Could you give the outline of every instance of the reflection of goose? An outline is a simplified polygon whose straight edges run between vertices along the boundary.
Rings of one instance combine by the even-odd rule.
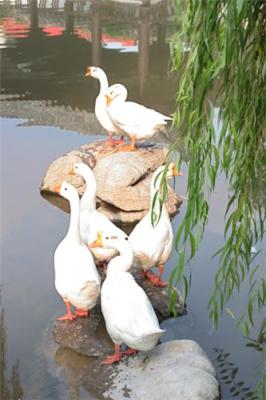
[[[82,177],[85,181],[86,185],[86,189],[80,201],[80,220],[79,224],[80,228],[80,235],[85,245],[97,239],[97,231],[107,231],[111,234],[119,236],[125,237],[124,232],[113,224],[105,215],[96,210],[96,180],[92,171],[89,166],[84,163],[76,163],[74,166],[73,171],[70,171],[70,174],[76,174]],[[117,252],[113,249],[95,248],[91,250],[97,262],[103,262],[113,257]]]
[[[131,138],[131,145],[124,146],[123,150],[131,151],[135,151],[135,144],[137,140],[142,140],[149,139],[164,128],[168,120],[173,119],[154,110],[134,102],[126,101],[127,95],[127,90],[122,84],[111,85],[106,93],[106,104],[109,115],[114,124]]]
[[[108,89],[108,81],[107,77],[105,73],[101,68],[92,66],[87,68],[85,76],[90,76],[99,80],[100,84],[100,90],[95,103],[95,114],[99,122],[102,126],[108,133],[109,137],[109,144],[112,145],[121,143],[124,139],[118,140],[114,140],[112,136],[114,134],[118,134],[122,135],[124,134],[119,127],[114,124],[107,111],[106,106],[105,95]]]
[[[100,279],[91,254],[86,245],[81,243],[80,239],[78,226],[79,222],[79,197],[76,189],[70,184],[63,182],[61,186],[56,187],[55,191],[68,200],[70,204],[71,211],[69,228],[67,234],[57,247],[54,255],[55,277],[55,286],[58,292],[63,299],[67,309],[67,313],[63,316],[58,318],[58,320],[72,320],[78,316],[87,316],[89,310],[95,306],[100,292]],[[71,304],[77,308],[76,313],[72,315],[71,308]]]
[[[158,196],[153,208],[154,197],[156,194],[160,196],[161,185],[163,177],[163,172],[166,166],[161,166],[154,172],[151,183],[151,203],[149,211],[146,215],[135,227],[128,238],[134,254],[134,263],[140,267],[141,267],[146,277],[158,286],[166,286],[167,282],[162,281],[161,277],[165,263],[171,254],[173,242],[173,231],[168,212],[164,203],[162,206],[161,215],[159,220],[160,210],[160,202]],[[168,179],[175,176],[182,175],[177,170],[174,164],[171,162],[167,170],[166,177]],[[149,270],[154,266],[158,266],[160,273],[159,277],[154,275]],[[152,224],[152,212],[154,212],[155,221],[155,225]]]
[[[111,260],[108,265],[106,278],[102,286],[101,295],[101,304],[102,310],[105,320],[107,330],[115,345],[115,354],[104,359],[103,364],[110,364],[120,361],[121,357],[120,346],[123,342],[130,348],[125,352],[127,355],[134,354],[137,350],[146,351],[151,350],[157,343],[161,335],[165,331],[161,330],[155,313],[151,304],[145,292],[135,281],[133,277],[128,271],[132,265],[133,259],[133,253],[128,241],[128,237],[123,238],[119,238],[115,236],[103,236],[100,232],[96,241],[90,245],[90,247],[99,246],[116,249],[121,254]]]

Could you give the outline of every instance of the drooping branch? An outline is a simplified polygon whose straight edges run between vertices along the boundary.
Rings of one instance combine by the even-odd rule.
[[[188,283],[183,273],[188,260],[195,255],[208,219],[208,198],[215,187],[218,173],[224,173],[227,179],[230,193],[225,218],[225,243],[219,251],[219,267],[215,277],[214,288],[209,304],[213,324],[217,326],[219,313],[234,292],[239,289],[244,279],[249,276],[251,283],[251,289],[247,307],[247,317],[241,320],[246,333],[253,324],[253,312],[255,307],[260,311],[266,302],[265,280],[260,277],[260,285],[256,283],[259,269],[255,269],[252,252],[252,246],[263,238],[266,218],[265,207],[265,184],[266,168],[265,95],[266,66],[265,62],[266,42],[266,4],[260,0],[229,1],[207,0],[203,2],[190,1],[176,1],[176,11],[181,29],[172,39],[171,51],[173,70],[178,72],[180,77],[177,95],[177,108],[174,119],[174,123],[184,135],[185,151],[189,156],[187,193],[188,199],[186,212],[177,232],[175,245],[180,256],[178,264],[171,274],[170,285],[173,300],[176,286],[180,284],[182,276],[186,292]],[[219,106],[220,132],[216,132],[213,125],[213,103]]]

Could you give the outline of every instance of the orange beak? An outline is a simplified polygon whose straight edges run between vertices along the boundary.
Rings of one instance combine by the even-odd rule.
[[[97,234],[97,239],[95,241],[88,245],[89,248],[103,247],[102,236],[102,235],[99,231]]]
[[[182,176],[183,175],[182,172],[179,172],[176,167],[177,166],[173,165],[172,170],[173,176]]]
[[[68,175],[75,176],[75,173],[73,167],[68,173]]]
[[[91,67],[87,67],[85,75],[87,77],[91,76]]]
[[[61,186],[60,184],[54,187],[54,192],[60,194]]]
[[[106,95],[105,94],[105,98],[107,107],[109,106],[112,101],[112,98],[110,96]]]

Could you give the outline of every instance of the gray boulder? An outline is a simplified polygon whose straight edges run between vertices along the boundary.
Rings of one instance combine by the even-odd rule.
[[[157,346],[151,353],[139,353],[135,356],[121,362],[115,369],[112,375],[112,383],[104,393],[104,398],[117,400],[121,400],[125,398],[125,390],[127,393],[127,397],[131,399],[138,400],[219,400],[219,385],[215,376],[215,369],[205,353],[197,343],[191,340],[174,340]]]

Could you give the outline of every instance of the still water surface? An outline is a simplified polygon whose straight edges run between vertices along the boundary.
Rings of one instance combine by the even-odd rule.
[[[97,82],[84,78],[84,70],[88,64],[101,65],[107,72],[111,83],[120,82],[128,86],[130,98],[167,113],[173,113],[176,78],[168,74],[169,56],[169,38],[174,28],[171,8],[166,0],[161,6],[142,9],[138,6],[111,6],[99,1],[93,7],[85,1],[83,9],[78,9],[78,2],[70,2],[63,8],[64,2],[58,2],[59,9],[51,9],[51,4],[46,1],[46,8],[38,9],[33,0],[30,7],[1,7],[1,85],[1,216],[2,306],[7,337],[7,360],[6,377],[16,361],[20,360],[20,376],[25,400],[64,399],[68,397],[84,399],[92,398],[89,389],[86,385],[73,392],[72,382],[78,387],[87,362],[86,358],[58,348],[53,342],[50,328],[55,317],[63,312],[63,304],[55,290],[53,280],[53,254],[56,246],[63,236],[68,224],[68,216],[45,201],[39,194],[40,183],[50,163],[56,158],[66,152],[101,137],[102,132],[93,114],[94,102],[98,89]],[[161,341],[188,338],[198,341],[218,369],[216,347],[228,354],[228,359],[237,369],[235,383],[244,381],[246,387],[254,388],[257,381],[256,369],[260,361],[260,353],[246,345],[247,341],[235,328],[236,320],[227,314],[223,317],[218,331],[213,331],[208,317],[207,305],[218,260],[211,260],[212,255],[222,242],[224,222],[223,215],[227,197],[227,187],[222,176],[210,203],[210,217],[203,242],[192,266],[193,272],[192,286],[187,305],[188,313],[182,317],[165,321],[162,328],[168,329]],[[247,298],[247,288],[243,287],[239,295],[231,301],[230,306],[236,315],[240,315]],[[226,384],[221,380],[222,399],[229,400],[240,396],[232,397],[232,384]],[[176,185],[177,192],[185,197],[186,190],[186,169]],[[177,256],[174,252],[166,267],[166,277],[177,260]],[[173,221],[174,228],[178,228],[186,203],[185,199],[181,212]],[[62,368],[62,359],[67,360]]]

